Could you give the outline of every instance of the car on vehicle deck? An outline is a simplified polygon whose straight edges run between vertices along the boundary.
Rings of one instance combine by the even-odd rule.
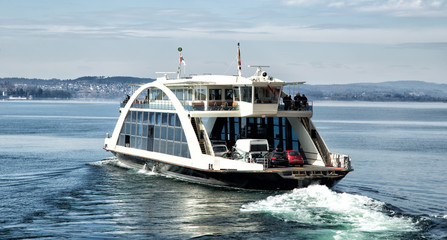
[[[289,164],[289,160],[288,162],[287,156],[285,152],[271,152],[266,155],[268,158],[270,162],[270,166],[272,167],[283,166],[288,166]]]
[[[285,153],[289,163],[289,165],[298,165],[302,167],[303,167],[304,163],[303,157],[301,155],[298,151],[294,150],[287,150],[283,152]]]
[[[224,144],[215,144],[217,145],[213,145],[213,149],[215,156],[223,156],[227,154],[228,154],[228,149],[226,145]]]

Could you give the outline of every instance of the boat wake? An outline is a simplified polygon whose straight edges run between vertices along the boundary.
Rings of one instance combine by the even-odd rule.
[[[146,164],[144,164],[144,165],[140,170],[139,168],[138,173],[149,175],[158,175],[154,170],[154,168],[150,169],[147,168]]]
[[[87,165],[98,166],[111,166],[129,170],[134,170],[138,173],[148,175],[159,175],[152,169],[148,169],[145,164],[142,168],[138,169],[127,165],[118,160],[118,158],[114,157],[109,157],[111,158],[107,158],[100,161],[95,162],[87,163]]]
[[[243,212],[253,212],[266,213],[287,222],[294,222],[306,226],[306,229],[311,229],[310,234],[318,234],[316,230],[323,230],[325,235],[330,231],[333,232],[334,238],[351,239],[358,239],[374,237],[386,237],[395,236],[404,233],[409,233],[419,231],[413,219],[409,217],[402,216],[387,208],[384,203],[365,196],[356,195],[345,193],[338,193],[331,190],[324,186],[316,185],[307,188],[297,189],[287,193],[269,197],[265,199],[243,205],[240,210]]]

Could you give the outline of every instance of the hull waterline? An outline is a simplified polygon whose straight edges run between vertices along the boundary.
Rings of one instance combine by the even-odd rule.
[[[261,171],[243,171],[221,170],[206,170],[177,165],[172,164],[155,160],[142,158],[124,154],[117,153],[116,156],[121,162],[131,167],[140,169],[144,167],[147,170],[152,171],[167,176],[186,181],[213,186],[235,188],[258,190],[289,190],[297,188],[304,188],[313,185],[324,185],[330,188],[334,187],[349,171],[331,168],[307,168],[289,167],[269,169]]]

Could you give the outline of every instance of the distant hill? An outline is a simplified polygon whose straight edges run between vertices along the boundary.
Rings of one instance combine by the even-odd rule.
[[[439,84],[420,81],[389,81],[391,82],[371,83],[336,84],[328,85],[313,85],[305,84],[300,87],[300,91],[312,99],[343,100],[377,101],[447,101],[447,84]]]
[[[126,95],[131,93],[131,87],[127,84],[142,84],[150,82],[154,80],[149,78],[139,78],[122,76],[110,77],[88,76],[70,80],[50,79],[51,80],[38,79],[14,78],[0,78],[0,93],[3,93],[0,97],[7,98],[11,96],[18,97],[24,97],[36,99],[40,99],[57,98],[61,99],[76,98],[100,98],[115,99],[124,98]]]
[[[131,94],[131,86],[128,84],[142,84],[154,81],[154,79],[148,78],[141,78],[121,76],[110,77],[92,76],[87,76],[69,80],[52,79],[48,80],[40,79],[14,78],[0,78],[0,98],[7,98],[11,96],[18,97],[24,97],[36,99],[55,98],[65,99],[74,98],[86,98],[121,99],[128,94]],[[370,83],[337,84],[323,85],[316,85],[304,84],[299,87],[301,93],[306,94],[309,99],[314,100],[340,100],[349,101],[353,100],[362,101],[438,101],[447,102],[447,84],[439,84],[420,81],[391,81],[393,82]]]

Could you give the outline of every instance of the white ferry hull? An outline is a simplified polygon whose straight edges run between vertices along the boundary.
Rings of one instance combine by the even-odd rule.
[[[304,188],[310,185],[324,185],[331,188],[337,184],[350,171],[342,168],[322,167],[314,167],[308,166],[303,168],[295,167],[289,167],[269,169],[258,171],[215,170],[207,170],[172,164],[151,159],[143,158],[125,154],[117,153],[115,155],[120,161],[129,166],[136,168],[141,168],[145,167],[147,170],[186,181],[208,185],[222,187],[261,190],[289,190],[297,188]]]
[[[145,167],[149,170],[188,181],[217,186],[248,189],[273,190],[301,188],[316,184],[332,187],[352,170],[349,156],[331,153],[310,119],[313,113],[313,106],[305,96],[295,95],[292,103],[292,97],[283,91],[288,83],[268,75],[259,65],[256,72],[252,77],[212,75],[199,75],[181,78],[179,69],[177,79],[170,79],[167,74],[154,81],[142,85],[122,102],[120,116],[111,137],[107,135],[104,144],[104,149],[115,154],[120,161],[137,168]],[[277,167],[277,165],[290,165],[298,156],[302,156],[301,163],[305,167]],[[285,153],[274,156],[273,149],[283,149]],[[243,139],[263,140],[261,145]],[[221,152],[218,141],[224,144],[225,150]],[[287,155],[292,151],[299,155]]]

